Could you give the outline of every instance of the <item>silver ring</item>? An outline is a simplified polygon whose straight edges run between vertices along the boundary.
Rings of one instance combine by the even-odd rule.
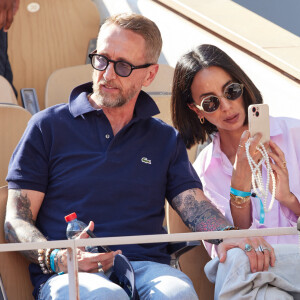
[[[98,273],[100,272],[103,272],[103,268],[102,270],[103,264],[102,266],[101,262],[99,262],[97,263],[98,267],[98,271],[97,269]]]
[[[267,250],[267,251],[271,252],[271,249],[267,247],[262,247],[263,250]]]
[[[259,245],[255,250],[255,252],[259,252],[258,251],[263,253],[264,251],[264,250],[263,246]]]
[[[252,251],[253,247],[249,244],[245,244],[245,252],[249,252]]]

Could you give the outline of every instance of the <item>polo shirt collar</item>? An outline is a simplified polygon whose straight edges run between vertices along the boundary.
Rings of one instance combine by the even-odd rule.
[[[88,113],[92,111],[97,111],[92,106],[88,100],[88,95],[93,92],[92,86],[92,82],[89,82],[76,87],[73,89],[70,95],[69,100],[69,110],[72,115],[75,118],[81,115]],[[160,112],[155,102],[148,94],[143,91],[141,91],[138,97],[135,107],[134,118],[145,119],[160,113]]]

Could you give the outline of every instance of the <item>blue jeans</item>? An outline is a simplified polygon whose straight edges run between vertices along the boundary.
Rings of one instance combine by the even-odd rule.
[[[141,300],[146,300],[150,299],[154,300],[196,300],[198,298],[191,281],[184,273],[165,264],[146,261],[133,261],[131,263],[135,272],[136,280],[136,286]],[[79,279],[80,299],[94,300],[98,299],[117,300],[128,300],[129,298],[123,289],[109,280],[104,273],[88,273],[78,272]],[[69,300],[68,281],[68,274],[62,275],[54,275],[45,283],[40,292],[39,300],[51,300],[55,299],[64,300]]]
[[[227,260],[223,263],[219,263],[218,257],[207,263],[205,267],[205,272],[208,278],[211,282],[215,282],[215,295],[214,299],[225,300],[249,300],[253,299],[260,300],[270,300],[291,300],[295,299],[300,300],[300,250],[298,245],[291,244],[287,245],[271,245],[274,247],[276,259],[274,267],[270,267],[268,271],[262,272],[251,273],[250,268],[249,260],[244,251],[238,248],[231,249],[227,253]]]

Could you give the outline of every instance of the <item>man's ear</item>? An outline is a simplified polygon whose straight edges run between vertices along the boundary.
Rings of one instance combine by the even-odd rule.
[[[159,68],[159,64],[155,64],[148,67],[148,72],[146,77],[143,83],[144,84],[142,85],[146,87],[149,86],[154,79],[157,73]]]

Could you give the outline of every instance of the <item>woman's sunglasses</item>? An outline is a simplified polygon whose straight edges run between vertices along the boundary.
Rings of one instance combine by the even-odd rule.
[[[230,83],[229,85],[225,87],[224,91],[223,96],[221,96],[209,95],[203,98],[200,105],[197,105],[195,102],[194,104],[197,108],[204,111],[208,113],[211,113],[215,111],[219,108],[220,104],[220,99],[218,98],[223,97],[229,100],[235,100],[239,98],[243,93],[243,89],[244,85],[239,83]]]

